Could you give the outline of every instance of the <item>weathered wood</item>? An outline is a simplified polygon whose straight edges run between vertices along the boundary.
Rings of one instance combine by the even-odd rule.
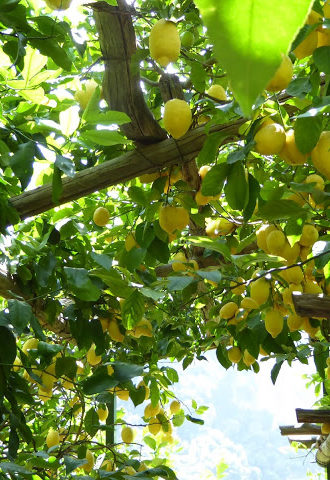
[[[299,426],[297,425],[285,426],[279,426],[280,431],[282,436],[308,435],[316,434],[317,435],[321,435],[321,427],[318,425],[305,423]]]
[[[121,129],[126,136],[134,141],[145,144],[157,142],[166,138],[166,132],[162,129],[154,118],[144,99],[140,84],[140,77],[138,59],[134,57],[136,53],[136,40],[131,16],[132,7],[126,5],[125,1],[121,0],[116,7],[112,6],[102,1],[90,5],[94,11],[94,16],[99,36],[99,40],[105,66],[105,71],[103,79],[103,95],[111,109],[127,113],[130,118],[131,122],[122,126]]]
[[[316,294],[303,294],[293,293],[292,297],[295,309],[297,314],[301,316],[320,318],[325,318],[330,319],[330,297],[326,297],[322,295]]]
[[[207,137],[204,126],[192,130],[179,140],[169,139],[150,145],[140,146],[130,152],[96,166],[80,171],[73,178],[63,177],[63,191],[58,204],[61,205],[94,192],[129,180],[145,173],[151,173],[172,165],[183,165],[196,157],[201,149]],[[44,212],[56,206],[52,199],[52,184],[46,184],[35,189],[24,193],[10,199],[10,205],[15,208],[22,219]],[[228,124],[216,125],[210,129],[210,133],[218,132],[224,135],[223,144],[231,141],[233,136],[238,135],[239,126],[246,120],[241,118],[234,122]]]
[[[297,420],[299,423],[330,423],[330,411],[329,409],[319,410],[305,409],[301,409],[297,408],[296,410],[296,414]]]

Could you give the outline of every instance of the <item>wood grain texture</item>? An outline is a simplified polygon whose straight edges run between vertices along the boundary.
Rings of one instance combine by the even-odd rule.
[[[292,297],[295,309],[297,314],[301,316],[308,317],[325,318],[330,319],[330,297],[326,297],[315,294],[293,294]]]

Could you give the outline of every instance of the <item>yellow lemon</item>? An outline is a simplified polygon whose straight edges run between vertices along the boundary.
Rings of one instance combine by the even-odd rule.
[[[309,175],[305,178],[304,183],[310,184],[308,183],[315,183],[314,188],[318,190],[323,191],[325,186],[325,184],[324,180],[320,175],[316,174],[313,174]]]
[[[239,347],[235,346],[232,347],[227,350],[228,358],[232,363],[239,363],[242,357],[242,353]]]
[[[181,231],[184,228],[189,224],[189,212],[185,208],[181,207],[172,206],[166,205],[168,206],[162,206],[159,211],[159,223],[161,228],[169,234],[173,234],[177,230]]]
[[[313,30],[305,37],[293,51],[293,52],[298,59],[302,59],[308,56],[312,55],[312,54],[317,47],[318,41],[318,32],[315,30]]]
[[[275,123],[271,123],[259,129],[255,135],[254,139],[256,143],[255,148],[258,153],[265,155],[274,155],[279,153],[283,149],[286,139],[284,128],[279,124]]]
[[[138,248],[139,246],[135,238],[135,236],[133,232],[129,232],[125,239],[125,248],[127,252],[131,250],[132,250],[132,248],[136,247]]]
[[[114,318],[109,321],[108,330],[109,335],[112,340],[117,342],[122,343],[124,339],[124,335],[121,333],[117,322]]]
[[[295,139],[294,130],[290,129],[286,134],[286,140],[285,144],[283,148],[279,154],[280,158],[290,165],[301,165],[307,162],[308,154],[301,153],[296,144]]]
[[[304,246],[305,247],[309,247],[313,245],[318,239],[319,236],[318,231],[314,226],[309,224],[305,224],[303,227],[301,236],[299,241],[300,245]]]
[[[274,338],[278,336],[281,332],[283,328],[283,317],[279,311],[277,310],[271,309],[273,310],[268,310],[265,315],[264,322],[265,320],[265,327],[268,333]]]
[[[95,354],[95,348],[96,348],[95,344],[92,344],[86,355],[87,361],[91,366],[94,366],[101,362],[101,356]]]
[[[273,77],[270,81],[266,87],[266,89],[272,92],[277,92],[282,90],[286,88],[290,82],[292,78],[293,74],[293,67],[292,63],[290,59],[287,55],[282,55],[282,61],[280,65],[276,71]]]
[[[98,416],[100,421],[105,422],[108,416],[108,409],[106,405],[103,409],[103,407],[99,407],[97,411]]]
[[[28,355],[28,351],[32,349],[37,349],[38,347],[39,340],[35,338],[30,338],[24,343],[22,347],[22,351],[23,351],[25,355]]]
[[[330,180],[330,131],[323,131],[320,136],[319,140],[317,144],[314,148],[311,153],[311,158],[314,165],[317,170],[321,173],[326,176],[327,179]]]
[[[237,280],[234,280],[230,282],[231,291],[236,295],[242,295],[245,291],[245,282],[244,278],[240,277],[238,277]],[[240,284],[242,285],[239,285]]]
[[[55,10],[64,10],[69,8],[72,0],[45,0],[45,2],[50,9]]]
[[[161,424],[157,417],[151,417],[149,421],[148,428],[149,432],[154,436],[158,434],[161,429]]]
[[[181,406],[179,401],[175,400],[173,400],[170,405],[170,411],[172,415],[176,414],[181,410]]]
[[[153,59],[163,67],[166,67],[169,63],[174,62],[179,58],[181,43],[179,34],[176,26],[173,22],[162,19],[155,23],[151,30],[149,38],[149,44],[150,54]]]
[[[247,349],[245,349],[243,355],[243,361],[246,366],[249,367],[256,361],[256,358],[251,355]]]
[[[109,212],[106,208],[102,207],[98,207],[94,212],[93,216],[93,220],[96,225],[101,227],[105,226],[108,222],[110,218],[110,216]]]
[[[227,96],[225,91],[223,87],[221,85],[217,84],[213,84],[206,92],[208,95],[218,100],[226,101],[227,100]]]
[[[48,448],[50,448],[54,446],[59,445],[60,441],[60,436],[59,432],[52,429],[50,429],[47,434],[46,439],[46,444]]]
[[[132,443],[134,439],[134,432],[132,428],[128,426],[124,426],[126,427],[123,427],[121,433],[121,437],[124,443]]]
[[[270,253],[274,255],[279,255],[283,250],[285,246],[286,242],[286,237],[284,233],[282,231],[278,230],[272,230],[267,236],[266,240],[267,248]]]
[[[270,291],[270,286],[268,281],[263,278],[260,278],[250,284],[250,294],[252,299],[253,299],[260,305],[264,304],[268,299]]]
[[[79,90],[77,90],[74,96],[74,99],[79,103],[81,110],[85,110],[98,85],[97,84],[94,80],[87,80],[86,82],[82,84],[82,88]],[[56,0],[54,1],[58,1],[60,0]]]
[[[87,463],[81,466],[86,473],[90,473],[94,466],[94,455],[88,448],[86,451],[86,457]]]
[[[221,307],[219,314],[221,319],[229,319],[233,317],[238,309],[238,305],[237,304],[233,302],[229,302]]]
[[[269,251],[267,245],[267,238],[270,232],[277,230],[276,226],[274,225],[270,225],[266,224],[261,227],[261,228],[257,230],[256,234],[257,242],[258,247],[264,251],[264,252],[269,253]]]
[[[152,406],[152,403],[149,403],[145,408],[144,412],[144,416],[147,418],[150,418],[156,416],[160,411],[160,406],[158,402],[156,405],[157,406]]]
[[[189,105],[186,101],[179,99],[175,98],[166,102],[164,108],[164,117],[163,115],[164,126],[166,130],[173,138],[178,139],[182,137],[189,129],[192,122],[192,115],[191,110]]]

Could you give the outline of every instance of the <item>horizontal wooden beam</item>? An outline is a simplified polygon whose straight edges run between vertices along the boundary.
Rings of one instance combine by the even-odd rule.
[[[292,297],[295,309],[297,314],[301,316],[308,317],[325,318],[330,319],[330,298],[319,294],[303,294],[293,293]]]
[[[204,125],[188,132],[185,136],[178,140],[171,138],[151,145],[141,146],[127,153],[96,166],[80,171],[72,178],[67,177],[63,178],[63,191],[59,203],[61,205],[105,188],[122,183],[146,173],[152,173],[173,165],[182,165],[197,157],[207,137]],[[42,213],[56,206],[52,199],[52,184],[46,184],[33,190],[25,192],[10,199],[10,205],[15,208],[22,219]],[[210,128],[209,134],[218,132],[223,138],[223,143],[228,143],[233,137],[238,135],[239,128],[246,120],[241,118],[236,121],[228,124],[216,125]]]
[[[321,435],[321,428],[319,425],[313,424],[305,423],[301,425],[281,426],[279,427],[281,434],[281,435],[285,436],[306,435]]]
[[[297,420],[299,423],[330,423],[330,410],[328,409],[321,410],[305,409],[301,409],[297,408],[296,410],[296,414]]]

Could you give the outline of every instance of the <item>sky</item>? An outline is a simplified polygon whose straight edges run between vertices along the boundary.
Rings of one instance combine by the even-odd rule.
[[[204,405],[210,407],[201,417],[206,423],[202,426],[187,421],[180,427],[175,429],[175,438],[178,442],[173,448],[171,460],[179,480],[216,480],[216,466],[223,461],[228,465],[225,478],[232,480],[299,480],[307,478],[307,472],[314,473],[313,479],[325,479],[324,469],[315,464],[315,453],[304,450],[296,450],[289,445],[288,439],[280,434],[279,425],[291,425],[296,424],[295,408],[311,408],[316,400],[313,388],[306,389],[306,381],[301,377],[305,373],[311,373],[315,371],[313,366],[307,367],[295,362],[293,368],[283,364],[275,386],[271,383],[270,372],[274,363],[274,359],[261,363],[261,370],[257,375],[252,371],[238,371],[232,367],[227,371],[218,363],[214,350],[206,353],[207,361],[197,361],[181,373],[178,365],[180,380],[173,390],[179,400],[189,408],[193,398],[199,406]],[[118,406],[123,406],[130,411],[124,419],[139,423],[145,405],[134,410],[132,403],[119,402]],[[197,416],[192,409],[191,414]]]

